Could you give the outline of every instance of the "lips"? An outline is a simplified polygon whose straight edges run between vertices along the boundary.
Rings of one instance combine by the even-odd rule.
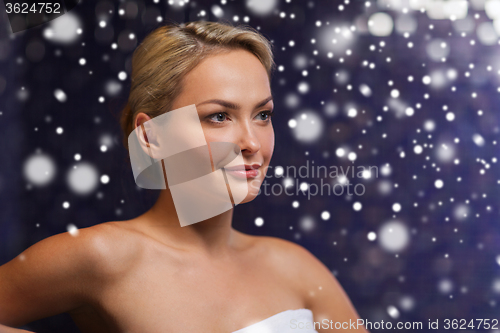
[[[258,168],[262,165],[255,163],[253,164],[248,164],[225,167],[223,168],[230,174],[238,178],[242,178],[245,179],[250,178],[254,178],[258,175],[259,171]]]

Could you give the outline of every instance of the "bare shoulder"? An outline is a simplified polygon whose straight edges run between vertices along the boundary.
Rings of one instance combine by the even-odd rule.
[[[281,263],[285,264],[290,269],[298,269],[320,264],[322,263],[307,249],[299,244],[281,238],[268,236],[258,236],[257,241],[261,246],[267,250],[269,256],[277,261],[277,264]]]
[[[293,274],[300,281],[302,286],[307,294],[314,293],[314,290],[321,289],[321,285],[327,284],[336,283],[336,279],[330,270],[314,255],[302,245],[284,239],[269,237],[269,241],[276,256],[277,265],[280,265],[287,269],[289,274]]]
[[[93,298],[97,286],[103,286],[103,281],[109,281],[129,266],[133,260],[137,247],[132,238],[113,223],[103,223],[95,226],[57,234],[46,238],[30,246],[19,255],[0,267],[0,323],[15,326],[20,326],[34,320],[77,309]]]
[[[245,235],[249,237],[257,249],[257,252],[260,253],[259,258],[262,258],[272,266],[276,273],[282,273],[287,276],[293,276],[295,283],[299,283],[302,289],[319,275],[326,275],[330,278],[331,273],[311,252],[304,247],[296,243],[281,238],[268,236],[255,236]]]
[[[74,238],[79,238],[86,258],[97,268],[99,274],[115,276],[122,274],[134,264],[142,252],[141,240],[136,233],[127,227],[126,221],[112,221],[98,224],[91,227],[80,229],[78,235]]]
[[[314,313],[323,317],[340,318],[357,318],[358,316],[350,300],[342,287],[328,267],[307,249],[299,244],[281,238],[267,237],[259,237],[259,241],[266,250],[266,254],[270,259],[274,267],[292,277],[295,284],[302,294],[307,308],[312,309]]]
[[[101,273],[111,272],[118,266],[114,264],[120,262],[122,268],[124,264],[137,247],[137,242],[134,242],[132,236],[117,225],[118,222],[105,222],[89,227],[74,230],[71,232],[60,233],[46,238],[29,247],[18,256],[19,261],[29,265],[44,264],[51,262],[58,265],[68,272],[83,272],[100,274]]]

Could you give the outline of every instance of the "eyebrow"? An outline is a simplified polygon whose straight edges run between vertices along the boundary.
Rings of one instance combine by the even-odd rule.
[[[198,106],[200,105],[213,103],[211,104],[218,104],[227,108],[232,109],[238,110],[242,107],[238,104],[218,99],[211,99],[198,104]],[[270,101],[273,100],[273,96],[269,96],[269,97],[258,103],[255,107],[256,109],[261,107],[265,105]]]

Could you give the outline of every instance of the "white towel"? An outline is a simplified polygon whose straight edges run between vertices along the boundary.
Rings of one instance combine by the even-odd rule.
[[[313,327],[313,315],[311,310],[307,309],[298,309],[296,310],[287,310],[267,318],[259,322],[233,332],[231,333],[318,333]]]

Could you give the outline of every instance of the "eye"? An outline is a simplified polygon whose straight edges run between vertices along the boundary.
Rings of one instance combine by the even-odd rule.
[[[270,110],[266,111],[258,112],[260,113],[256,116],[261,120],[265,121],[269,121],[270,119],[273,115],[274,111]]]
[[[208,115],[208,119],[212,122],[218,123],[223,122],[226,120],[227,120],[227,114],[223,112],[218,112],[220,113],[215,113],[209,116]]]

